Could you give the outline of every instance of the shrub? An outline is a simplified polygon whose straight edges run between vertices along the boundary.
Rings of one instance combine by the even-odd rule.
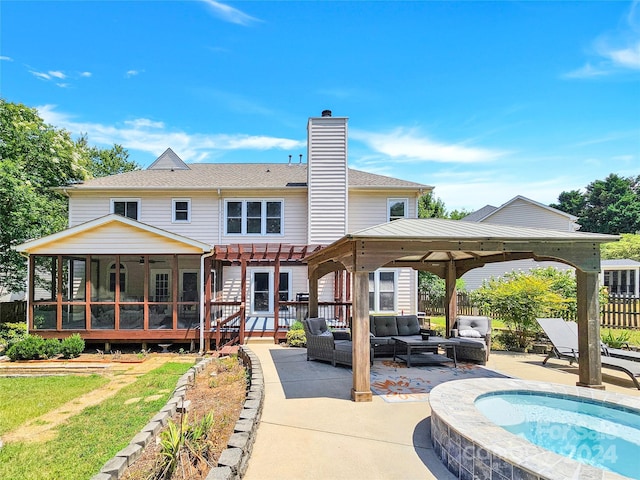
[[[59,340],[54,338],[50,338],[45,340],[43,346],[41,356],[46,359],[52,358],[56,356],[60,353],[61,345]]]
[[[290,329],[286,335],[286,341],[289,346],[294,347],[306,347],[306,336],[304,330],[294,330]]]
[[[602,337],[603,342],[610,348],[620,348],[624,346],[627,346],[631,336],[630,332],[625,330],[618,331],[617,334],[613,329],[609,329],[603,332]]]
[[[0,352],[4,349],[8,349],[11,345],[21,340],[26,336],[27,332],[26,327],[26,323],[22,322],[16,323],[8,323],[0,324]]]
[[[83,339],[76,333],[62,340],[60,348],[60,352],[65,359],[74,358],[79,356],[83,352],[85,347],[85,343]]]
[[[15,343],[8,349],[7,354],[12,361],[21,360],[26,360],[39,359],[44,353],[45,340],[41,337],[36,335],[26,335],[23,339]]]
[[[290,330],[304,330],[304,327],[301,321],[297,320],[291,325]]]

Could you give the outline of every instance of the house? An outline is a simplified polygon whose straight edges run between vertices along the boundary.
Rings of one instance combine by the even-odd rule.
[[[487,205],[463,218],[462,221],[485,223],[498,225],[517,226],[525,228],[539,228],[569,232],[575,232],[579,230],[580,226],[577,222],[577,217],[519,195],[511,199],[499,207]],[[462,276],[467,290],[474,290],[480,287],[486,279],[502,277],[506,272],[517,271],[528,271],[532,269],[551,266],[561,270],[572,269],[569,265],[557,262],[547,261],[537,261],[533,259],[527,259],[489,264],[466,273]]]
[[[628,259],[615,259],[611,260],[601,260],[602,270],[600,277],[600,284],[606,286],[609,294],[616,295],[622,295],[636,297],[640,297],[640,262]]]
[[[146,169],[90,180],[62,188],[69,200],[69,229],[27,242],[16,248],[29,258],[28,329],[44,337],[63,337],[77,332],[89,343],[137,343],[187,343],[204,350],[239,341],[246,336],[265,336],[283,339],[290,324],[306,315],[309,281],[305,258],[346,234],[399,218],[417,218],[417,199],[432,190],[430,186],[348,168],[348,119],[325,112],[308,120],[307,162],[280,163],[188,164],[169,148]],[[399,313],[417,311],[417,273],[410,268],[381,268],[369,274],[369,307],[371,312]],[[351,279],[345,271],[325,275],[319,282],[321,314],[335,325],[346,325],[350,317]]]

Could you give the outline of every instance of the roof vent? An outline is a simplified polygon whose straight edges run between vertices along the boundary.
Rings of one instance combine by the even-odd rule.
[[[323,110],[322,113],[322,117],[331,117],[332,115],[332,111],[330,110]]]

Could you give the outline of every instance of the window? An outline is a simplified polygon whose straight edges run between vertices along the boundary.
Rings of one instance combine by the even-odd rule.
[[[282,219],[283,201],[261,200],[244,200],[242,201],[226,201],[225,206],[225,214],[226,234],[255,235],[278,235],[282,234]]]
[[[369,310],[372,312],[391,312],[396,310],[396,289],[397,283],[395,270],[379,270],[369,273]]]
[[[186,223],[190,222],[190,216],[191,204],[190,199],[172,199],[173,222],[182,222]]]
[[[115,263],[110,266],[109,271],[109,292],[116,292],[116,265]],[[121,292],[126,292],[126,271],[125,266],[121,263],[119,266],[119,287]]]
[[[136,220],[138,220],[139,216],[140,204],[140,200],[136,199],[112,199],[111,201],[112,213],[120,215]]]
[[[391,221],[398,219],[407,217],[408,207],[408,199],[397,199],[393,198],[388,200],[388,220]]]
[[[251,312],[254,314],[274,313],[274,295],[275,273],[273,269],[256,269],[251,271]],[[291,275],[291,271],[279,271],[278,301],[284,302],[291,300],[291,288],[292,282]]]

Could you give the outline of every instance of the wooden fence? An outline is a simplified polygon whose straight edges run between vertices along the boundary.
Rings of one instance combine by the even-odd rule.
[[[607,303],[600,304],[601,314],[601,326],[609,328],[617,328],[640,329],[640,298],[623,295],[610,295]],[[472,303],[467,293],[463,292],[459,292],[457,298],[457,315],[484,315],[496,317],[491,311],[484,311],[480,308]],[[445,312],[444,303],[444,299],[430,299],[427,294],[419,293],[419,310],[426,313],[427,316],[444,316]],[[557,315],[569,320],[575,320],[575,316],[570,312],[564,312]]]

